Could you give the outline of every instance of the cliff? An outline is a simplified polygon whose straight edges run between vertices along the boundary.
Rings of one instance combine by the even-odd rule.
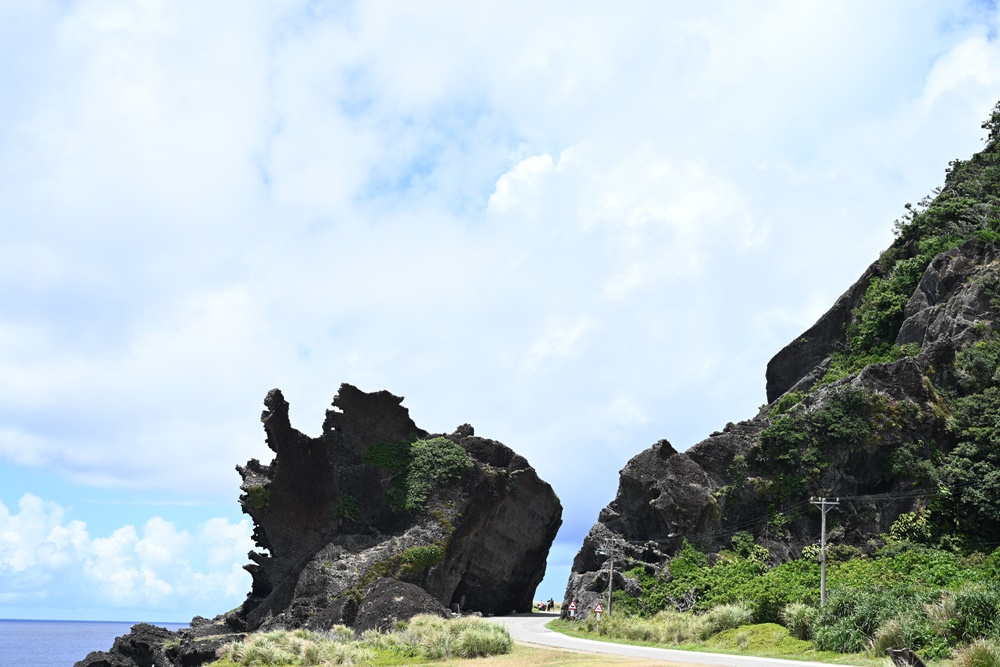
[[[588,609],[607,589],[611,557],[615,590],[636,591],[636,583],[621,573],[639,563],[658,573],[686,540],[710,553],[726,549],[736,532],[749,531],[776,563],[800,556],[804,546],[818,542],[820,513],[809,504],[811,497],[840,497],[838,511],[829,515],[831,539],[864,550],[871,549],[903,513],[913,513],[927,522],[926,540],[964,545],[993,541],[1000,522],[1000,463],[994,443],[1000,442],[1000,206],[1000,104],[983,127],[990,130],[986,148],[969,160],[951,162],[944,186],[896,223],[896,240],[813,326],[782,348],[766,367],[767,403],[753,419],[730,425],[681,453],[663,439],[631,459],[622,471],[617,497],[601,511],[574,562],[565,597]]]

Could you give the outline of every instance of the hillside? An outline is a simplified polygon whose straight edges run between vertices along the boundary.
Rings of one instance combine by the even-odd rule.
[[[615,556],[614,588],[637,598],[643,590],[633,568],[642,564],[648,576],[670,577],[664,566],[688,545],[711,556],[749,539],[771,567],[801,557],[820,540],[820,511],[809,502],[812,497],[839,498],[839,505],[827,515],[830,542],[859,556],[871,555],[886,544],[885,535],[958,553],[992,552],[1000,532],[1000,180],[1000,104],[983,127],[988,133],[985,149],[970,158],[949,163],[944,185],[896,221],[896,240],[813,326],[785,346],[766,366],[767,403],[753,419],[729,425],[682,453],[664,439],[634,457],[621,472],[618,495],[600,514],[574,562],[566,596],[588,608],[608,590],[609,557]]]

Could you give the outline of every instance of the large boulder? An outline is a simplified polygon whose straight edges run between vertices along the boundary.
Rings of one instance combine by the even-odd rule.
[[[535,589],[543,577],[548,550],[561,523],[561,506],[551,487],[540,479],[525,459],[501,443],[476,436],[472,427],[464,424],[451,434],[429,434],[415,425],[400,398],[387,392],[367,393],[345,383],[336,396],[320,436],[312,439],[290,426],[287,403],[278,389],[268,394],[262,419],[274,460],[266,467],[254,459],[239,469],[243,478],[241,506],[255,520],[254,540],[265,552],[251,553],[253,586],[243,609],[248,629],[315,626],[319,619],[348,622],[355,610],[346,600],[360,601],[368,584],[384,576],[418,586],[446,607],[456,604],[488,615],[530,610]]]

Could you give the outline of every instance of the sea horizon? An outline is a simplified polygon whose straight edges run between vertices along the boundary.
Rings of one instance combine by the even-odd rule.
[[[21,667],[71,667],[93,651],[109,651],[116,638],[127,633],[136,624],[145,622],[172,630],[188,627],[188,622],[115,621],[95,620],[37,619],[13,619],[5,618],[0,620],[0,664],[9,664]]]

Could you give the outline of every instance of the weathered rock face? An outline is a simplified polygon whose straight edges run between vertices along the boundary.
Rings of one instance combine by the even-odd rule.
[[[194,667],[216,660],[218,651],[226,644],[242,639],[245,635],[240,629],[242,621],[237,615],[231,613],[212,620],[196,617],[191,622],[190,627],[174,632],[145,623],[134,625],[129,633],[116,639],[110,651],[92,653],[83,660],[76,663],[75,667]]]
[[[287,403],[277,389],[268,394],[262,420],[275,458],[267,468],[254,459],[239,470],[244,479],[241,505],[255,522],[254,541],[269,553],[251,553],[253,589],[243,608],[249,629],[328,625],[332,608],[345,610],[338,622],[350,621],[350,600],[359,601],[367,584],[385,575],[418,586],[442,603],[491,614],[530,610],[534,591],[544,574],[546,555],[561,522],[561,506],[550,486],[539,479],[527,461],[499,442],[477,437],[467,424],[448,435],[430,436],[414,424],[399,398],[386,392],[368,394],[346,384],[341,387],[318,438],[309,438],[290,426]],[[451,479],[435,479],[450,465],[454,473]]]
[[[255,521],[253,537],[261,551],[249,553],[252,588],[242,608],[210,621],[195,619],[190,628],[175,633],[142,624],[118,639],[110,652],[93,653],[77,665],[89,667],[192,667],[215,659],[217,649],[250,631],[301,628],[325,630],[338,623],[362,629],[385,629],[418,613],[447,613],[449,607],[492,614],[530,611],[534,592],[544,575],[546,556],[561,523],[561,504],[550,486],[539,478],[527,461],[503,444],[475,436],[472,426],[463,425],[450,435],[431,435],[414,424],[400,398],[384,391],[369,394],[344,383],[327,412],[321,435],[312,439],[290,426],[288,404],[277,388],[268,393],[261,418],[274,459],[267,466],[254,459],[238,469],[243,479],[240,505]]]
[[[890,272],[879,262],[873,264],[818,322],[775,356],[767,366],[767,404],[755,418],[729,426],[682,453],[663,440],[634,457],[621,472],[617,497],[603,510],[574,561],[565,601],[576,599],[584,614],[608,590],[609,558],[615,556],[614,589],[628,590],[636,585],[621,573],[641,562],[658,571],[680,547],[685,539],[710,552],[725,548],[736,531],[751,531],[777,562],[800,555],[802,547],[818,540],[820,514],[807,504],[811,496],[848,496],[831,522],[833,540],[862,548],[926,499],[898,496],[900,492],[936,486],[928,469],[956,446],[956,436],[943,395],[957,396],[955,356],[969,346],[995,335],[1000,307],[1000,253],[993,244],[972,240],[934,256],[905,304],[894,342],[912,355],[887,363],[873,363],[834,381],[825,376],[838,355],[848,354],[866,292],[874,279],[885,280]]]

